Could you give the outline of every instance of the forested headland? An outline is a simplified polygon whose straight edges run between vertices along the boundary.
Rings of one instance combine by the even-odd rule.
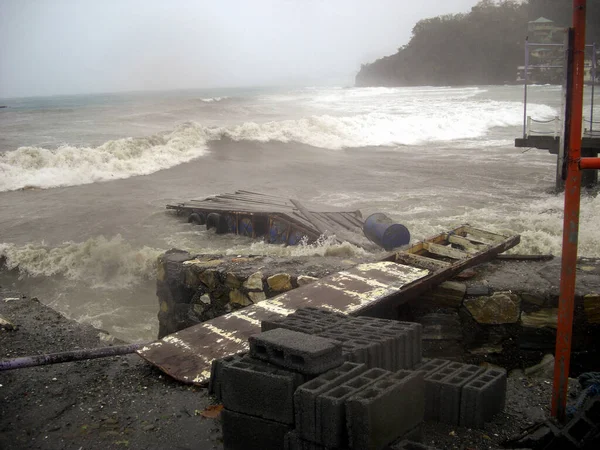
[[[356,77],[356,86],[463,85],[490,84],[514,83],[517,68],[524,61],[524,45],[528,32],[528,22],[542,17],[554,21],[556,26],[569,28],[572,17],[572,0],[482,0],[467,13],[445,15],[421,20],[413,27],[411,40],[394,54],[363,65]],[[600,47],[600,1],[592,0],[587,2],[587,43],[596,42]]]

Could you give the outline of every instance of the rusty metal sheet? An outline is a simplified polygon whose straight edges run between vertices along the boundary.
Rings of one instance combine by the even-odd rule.
[[[315,282],[245,308],[180,331],[142,348],[138,352],[141,356],[174,378],[185,383],[202,384],[209,380],[211,363],[215,359],[248,350],[248,337],[260,332],[260,321],[287,315],[304,306],[316,306],[351,314],[397,293],[404,287],[427,276],[430,272],[426,269],[418,268],[387,261],[380,262],[360,264],[350,269],[330,275]]]

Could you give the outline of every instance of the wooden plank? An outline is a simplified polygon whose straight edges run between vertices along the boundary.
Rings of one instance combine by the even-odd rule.
[[[454,259],[464,259],[469,257],[468,253],[446,246],[430,242],[423,242],[423,248],[429,252],[436,255],[443,256]]]
[[[356,223],[354,224],[362,230],[364,223],[362,220],[357,217],[352,213],[346,212],[341,212],[342,215],[351,222]]]
[[[324,213],[328,218],[349,230],[353,231],[357,228],[358,228],[355,224],[351,222],[341,214],[339,213]]]
[[[445,269],[452,265],[451,263],[422,256],[417,254],[402,252],[397,252],[396,254],[395,261],[401,263],[414,266],[428,269],[433,272]]]
[[[493,242],[498,243],[496,242],[501,242],[507,238],[501,235],[482,230],[474,228],[470,226],[463,226],[461,229],[469,235],[475,238],[484,239]]]
[[[442,244],[447,242],[447,236],[451,234],[455,233],[463,227],[458,227],[448,232],[444,232],[427,238],[412,245],[403,251],[406,252],[416,254],[420,254],[426,252],[424,245],[425,242],[430,242],[438,244]]]
[[[546,261],[554,259],[554,255],[549,254],[547,255],[540,255],[518,254],[499,254],[496,258],[501,260],[532,261]]]
[[[444,281],[452,278],[464,270],[482,263],[493,260],[499,254],[517,245],[520,241],[520,235],[515,235],[506,238],[503,242],[490,246],[486,251],[475,254],[465,259],[456,261],[445,269],[434,272],[427,276],[404,287],[397,293],[381,302],[374,303],[366,306],[354,314],[356,315],[367,315],[384,317],[384,315],[389,314],[390,309],[412,300],[428,290]]]
[[[484,250],[489,246],[485,245],[478,244],[464,237],[459,236],[454,234],[448,235],[448,242],[459,245],[464,248],[466,252],[472,253],[476,253]]]
[[[285,316],[304,306],[322,307],[343,313],[352,314],[370,304],[384,300],[398,292],[404,287],[428,275],[430,271],[389,262],[363,263],[347,270],[336,273],[310,284],[242,309],[180,331],[142,348],[138,352],[141,356],[174,378],[185,383],[204,384],[210,379],[210,369],[212,360],[248,350],[247,337],[260,332],[260,322],[266,319]]]
[[[307,220],[322,234],[326,233],[326,228],[315,218],[313,214],[306,209],[301,203],[293,199],[289,199],[294,205]]]

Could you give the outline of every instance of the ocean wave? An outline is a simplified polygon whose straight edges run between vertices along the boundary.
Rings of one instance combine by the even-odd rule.
[[[432,104],[428,107],[408,102],[395,112],[372,112],[345,116],[317,115],[296,119],[265,122],[249,122],[226,127],[208,127],[192,122],[181,125],[171,132],[157,134],[144,138],[128,138],[109,141],[98,147],[77,147],[66,145],[53,149],[38,147],[24,147],[0,154],[0,192],[31,187],[38,188],[79,185],[149,174],[181,164],[206,154],[208,142],[226,137],[236,141],[281,142],[296,142],[326,149],[338,149],[368,146],[397,146],[473,139],[485,137],[491,128],[521,125],[523,107],[517,102],[478,102],[466,101],[451,108],[441,109]],[[528,107],[531,114],[542,119],[554,116],[555,110],[549,106],[532,104]]]
[[[219,102],[228,98],[228,97],[224,96],[226,97],[218,97],[202,98],[198,99],[202,102],[207,103]]]
[[[154,278],[157,258],[163,251],[145,246],[137,249],[118,235],[108,239],[103,236],[95,237],[81,243],[69,242],[57,247],[51,247],[42,243],[36,244],[32,243],[22,246],[4,243],[0,244],[0,259],[4,259],[4,264],[8,270],[18,270],[20,277],[45,277],[62,276],[68,279],[83,283],[93,288],[114,289],[126,288]]]
[[[127,178],[138,175],[145,175],[192,160],[206,153],[207,129],[191,124],[184,124],[169,132],[142,138],[127,138],[108,141],[98,147],[77,147],[66,145],[53,149],[38,147],[21,147],[14,151],[0,153],[0,192],[30,187],[37,188],[45,188],[86,184],[103,181]]]

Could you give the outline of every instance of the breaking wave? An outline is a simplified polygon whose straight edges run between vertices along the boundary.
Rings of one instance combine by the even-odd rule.
[[[363,113],[349,116],[317,115],[298,119],[264,122],[251,122],[225,127],[208,127],[192,122],[178,126],[175,130],[142,138],[127,138],[109,141],[98,147],[75,147],[66,145],[53,149],[38,147],[24,147],[0,154],[0,192],[25,188],[46,188],[79,185],[149,174],[181,164],[206,154],[208,142],[226,137],[236,141],[245,140],[263,142],[295,142],[328,149],[340,149],[354,147],[412,145],[434,142],[475,139],[485,136],[491,128],[521,125],[522,107],[519,102],[466,101],[442,109],[439,104],[426,106],[409,104],[396,111]],[[545,105],[529,105],[531,114],[542,119],[555,116],[555,109]]]
[[[43,244],[29,244],[22,246],[11,244],[0,244],[0,259],[4,259],[4,264],[8,270],[18,270],[20,277],[43,277],[62,276],[67,279],[77,281],[94,288],[113,289],[120,289],[129,287],[154,278],[157,258],[162,251],[149,247],[135,248],[118,235],[109,239],[102,236],[96,237],[80,243],[69,242],[57,247],[50,247]]]

